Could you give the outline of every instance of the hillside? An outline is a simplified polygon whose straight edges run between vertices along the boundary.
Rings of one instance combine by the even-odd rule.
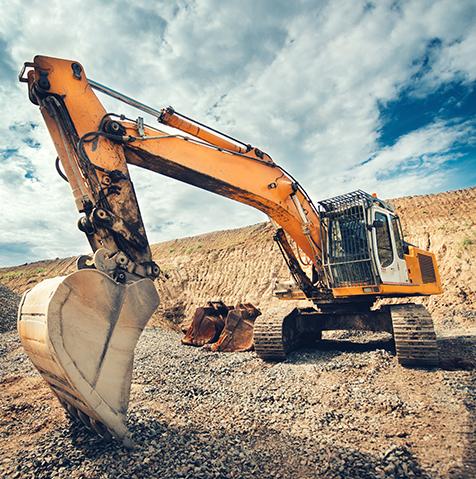
[[[156,284],[161,298],[161,304],[151,324],[166,323],[176,327],[190,316],[194,309],[212,299],[220,299],[231,304],[241,301],[252,302],[264,310],[274,300],[272,296],[272,283],[275,276],[287,279],[288,273],[281,256],[272,239],[272,227],[268,222],[243,228],[217,232],[160,243],[152,246],[153,256],[165,274]],[[444,288],[442,295],[423,300],[432,312],[438,329],[470,328],[476,324],[476,260],[476,187],[439,194],[406,197],[391,200],[401,217],[406,240],[415,245],[429,249],[437,255]],[[67,258],[32,263],[12,268],[0,268],[0,283],[19,295],[46,277],[66,274],[73,271],[75,258]]]

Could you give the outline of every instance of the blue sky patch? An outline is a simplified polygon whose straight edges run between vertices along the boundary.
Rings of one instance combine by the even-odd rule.
[[[34,256],[33,250],[34,250],[33,245],[27,242],[16,242],[0,242],[0,265],[18,264],[25,262],[25,258],[29,258]]]
[[[18,148],[12,148],[0,148],[0,158],[3,160],[8,160],[11,158],[12,158],[18,154]]]
[[[402,136],[432,123],[437,119],[447,120],[470,119],[476,118],[476,81],[468,85],[461,82],[453,82],[446,84],[424,97],[415,97],[410,89],[404,90],[397,99],[384,105],[380,104],[380,115],[383,125],[379,131],[379,142],[382,147],[392,145]]]

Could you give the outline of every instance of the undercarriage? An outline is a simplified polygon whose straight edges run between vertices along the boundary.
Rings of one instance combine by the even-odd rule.
[[[324,308],[291,308],[283,314],[283,310],[271,311],[257,318],[254,327],[254,347],[258,356],[267,361],[283,361],[289,353],[299,348],[315,345],[317,341],[321,340],[323,331],[345,330],[379,332],[386,332],[392,334],[399,363],[405,366],[437,366],[439,361],[436,337],[431,316],[425,307],[420,304],[407,303],[395,305],[386,305],[374,310],[364,309],[363,305],[348,304],[347,308],[341,305],[334,309],[329,305]]]

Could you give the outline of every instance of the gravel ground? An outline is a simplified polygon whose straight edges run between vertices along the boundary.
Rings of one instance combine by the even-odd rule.
[[[385,336],[357,334],[350,338],[360,343],[328,341],[322,343],[320,349],[295,352],[286,362],[274,365],[265,364],[252,353],[217,353],[181,346],[176,333],[159,329],[147,329],[140,339],[136,353],[129,419],[136,447],[130,452],[117,443],[105,443],[65,419],[64,413],[21,349],[14,327],[19,297],[7,289],[0,290],[3,332],[0,341],[0,476],[11,478],[266,478],[476,478],[475,459],[476,454],[475,431],[476,381],[474,371],[406,370],[397,365],[390,342]]]
[[[20,296],[15,293],[8,288],[1,284],[0,285],[0,333],[10,331],[16,328],[17,313],[18,309],[18,305],[20,300]]]
[[[0,383],[0,476],[16,478],[151,478],[407,478],[472,477],[471,458],[475,454],[474,444],[468,441],[476,400],[474,374],[470,371],[405,370],[396,363],[389,343],[378,341],[356,345],[329,343],[320,350],[295,353],[286,362],[272,366],[264,364],[252,353],[217,353],[181,346],[176,333],[151,328],[141,337],[137,350],[130,409],[130,425],[136,445],[132,452],[115,443],[104,443],[68,422],[61,410],[22,352],[14,331],[0,335],[0,369],[4,374]]]

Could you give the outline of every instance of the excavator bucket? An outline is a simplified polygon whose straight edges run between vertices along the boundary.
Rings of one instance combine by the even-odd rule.
[[[134,350],[143,329],[158,305],[159,299],[153,283],[150,279],[143,279],[130,284],[118,284],[105,274],[95,269],[84,269],[65,276],[45,280],[24,294],[20,306],[18,318],[18,328],[22,344],[33,363],[59,400],[72,417],[81,421],[105,439],[118,438],[127,446],[133,446],[126,424],[126,416],[129,400]]]
[[[209,302],[206,307],[197,308],[190,325],[186,331],[182,343],[188,345],[199,346],[203,346],[213,351],[231,352],[236,351],[245,351],[253,349],[253,330],[254,320],[262,313],[251,304],[238,304],[236,307],[228,306],[221,302]]]
[[[258,309],[251,304],[239,304],[234,308],[229,311],[226,318],[224,327],[217,341],[209,345],[211,351],[216,351],[227,352],[248,351],[253,349],[253,337],[254,321],[261,313]]]
[[[195,312],[190,325],[186,331],[185,335],[182,339],[182,344],[194,346],[200,346],[217,341],[224,327],[227,314],[231,307],[226,306],[222,301],[208,302],[207,306],[197,308]]]

